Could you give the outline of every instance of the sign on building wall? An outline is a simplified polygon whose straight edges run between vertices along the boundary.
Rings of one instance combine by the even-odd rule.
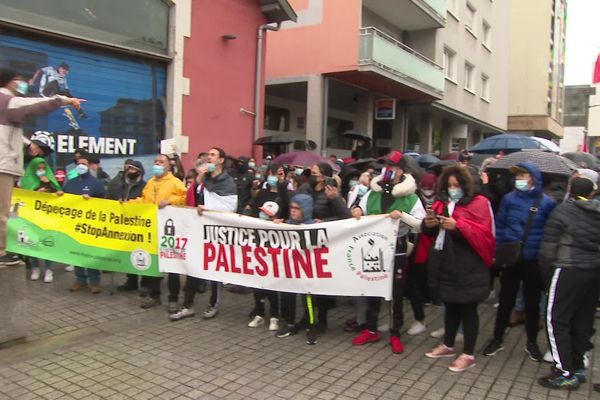
[[[165,98],[166,68],[163,63],[119,55],[97,50],[10,33],[0,34],[0,67],[11,68],[20,73],[29,83],[28,97],[43,97],[57,94],[86,99],[80,112],[69,106],[63,107],[46,116],[33,117],[24,124],[24,131],[29,135],[38,130],[47,131],[54,137],[55,149],[52,162],[58,167],[63,167],[70,162],[75,149],[84,148],[110,163],[121,164],[125,158],[149,156],[157,153],[160,140],[164,137],[165,115],[163,104]]]
[[[376,99],[375,102],[375,120],[395,120],[396,103],[396,99]]]

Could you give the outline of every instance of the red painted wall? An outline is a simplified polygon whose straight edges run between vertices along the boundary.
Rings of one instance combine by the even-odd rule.
[[[212,147],[222,147],[227,153],[235,156],[250,155],[252,151],[254,116],[240,112],[240,107],[254,112],[255,72],[256,64],[257,28],[267,21],[260,10],[258,0],[192,0],[191,37],[185,39],[183,75],[190,79],[190,94],[183,99],[182,129],[184,134],[189,136],[189,152],[184,158],[184,165],[189,169],[199,152],[208,150]],[[223,40],[221,35],[236,34],[237,40]]]

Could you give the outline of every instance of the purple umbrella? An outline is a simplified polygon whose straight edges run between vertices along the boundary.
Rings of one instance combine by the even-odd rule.
[[[281,154],[272,161],[277,164],[284,164],[289,165],[306,167],[310,167],[315,164],[321,162],[325,162],[329,164],[334,170],[339,171],[340,167],[336,164],[332,163],[328,158],[321,156],[317,153],[309,151],[292,151],[294,152],[285,153]]]

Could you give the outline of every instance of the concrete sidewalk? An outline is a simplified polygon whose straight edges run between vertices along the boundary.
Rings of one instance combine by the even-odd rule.
[[[247,327],[249,313],[253,306],[253,296],[234,294],[225,291],[220,312],[213,320],[202,320],[201,315],[208,301],[208,293],[196,297],[196,316],[179,322],[169,322],[164,306],[148,311],[139,308],[140,298],[134,293],[109,295],[110,274],[103,274],[103,292],[97,296],[87,292],[69,293],[74,276],[57,266],[54,284],[27,281],[29,337],[26,343],[0,350],[0,398],[13,399],[248,399],[441,399],[579,399],[600,398],[600,394],[592,391],[590,381],[600,381],[598,357],[593,357],[587,383],[574,392],[550,391],[538,385],[535,380],[549,371],[549,364],[532,362],[524,353],[525,335],[522,327],[511,329],[506,338],[504,351],[491,358],[478,354],[476,367],[460,374],[452,373],[447,368],[451,359],[429,360],[422,355],[438,342],[425,334],[412,337],[402,334],[406,349],[402,355],[391,354],[385,332],[381,342],[361,347],[351,347],[352,334],[342,332],[344,321],[352,316],[353,308],[347,299],[339,299],[337,308],[331,311],[328,332],[320,337],[317,346],[306,345],[304,334],[278,340],[265,326],[253,329]],[[480,334],[477,348],[479,353],[491,336],[495,314],[494,306],[485,304],[480,307]],[[426,310],[428,329],[438,329],[442,323],[442,308],[429,306]],[[413,321],[410,306],[405,302],[406,330]],[[545,335],[541,332],[539,341],[542,351],[546,350]],[[123,280],[123,276],[114,274],[115,285]]]

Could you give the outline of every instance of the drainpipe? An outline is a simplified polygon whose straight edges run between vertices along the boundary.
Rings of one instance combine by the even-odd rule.
[[[262,76],[263,62],[262,64],[265,32],[268,31],[278,31],[281,27],[281,23],[277,23],[276,26],[265,24],[259,26],[257,36],[257,47],[256,70],[255,90],[254,125],[254,141],[258,139],[260,131],[260,118],[261,112],[260,107],[261,103],[262,83]]]

